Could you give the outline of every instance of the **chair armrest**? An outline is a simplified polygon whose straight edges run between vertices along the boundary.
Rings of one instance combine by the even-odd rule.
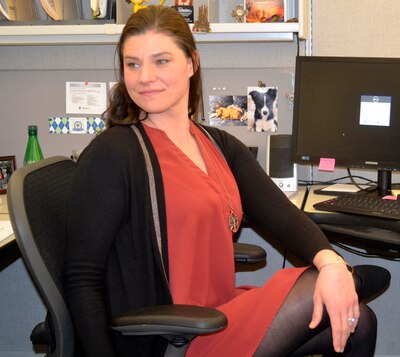
[[[135,310],[113,318],[111,324],[112,329],[119,331],[124,335],[180,335],[184,334],[195,335],[201,335],[221,331],[227,326],[227,317],[221,312],[212,308],[188,305],[159,305]]]
[[[265,250],[261,247],[256,245],[243,243],[234,243],[234,256],[236,264],[254,264],[262,262],[266,260],[267,255]]]

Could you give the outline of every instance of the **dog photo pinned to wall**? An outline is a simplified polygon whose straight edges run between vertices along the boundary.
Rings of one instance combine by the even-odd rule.
[[[278,91],[277,87],[248,87],[247,104],[248,115],[247,125],[248,131],[263,132],[277,132],[278,128],[278,107],[277,103],[278,97]]]
[[[209,122],[211,126],[247,126],[247,96],[226,95],[228,96],[209,96]]]

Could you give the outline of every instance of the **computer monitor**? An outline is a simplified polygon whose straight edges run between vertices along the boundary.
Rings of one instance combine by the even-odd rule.
[[[377,188],[380,195],[389,194],[391,187],[391,173],[400,169],[400,58],[370,58],[336,57],[298,56],[296,60],[295,92],[292,146],[294,162],[305,164],[319,164],[321,159],[335,159],[335,164],[340,167],[374,169],[378,172]]]

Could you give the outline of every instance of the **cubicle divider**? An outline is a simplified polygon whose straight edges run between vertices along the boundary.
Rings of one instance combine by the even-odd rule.
[[[90,112],[90,108],[84,112],[74,112],[74,108],[67,109],[70,99],[67,92],[68,84],[83,85],[95,84],[104,88],[107,96],[115,80],[115,73],[113,69],[104,70],[16,70],[0,71],[0,120],[2,128],[0,132],[0,156],[15,155],[17,159],[17,167],[21,166],[27,138],[27,125],[32,124],[38,125],[40,142],[45,156],[60,155],[70,155],[72,150],[84,148],[93,138],[99,125],[100,112]],[[210,124],[210,116],[215,116],[215,100],[226,98],[234,98],[241,97],[247,99],[248,88],[258,86],[260,81],[268,87],[275,87],[279,91],[276,103],[276,117],[278,124],[277,132],[261,132],[249,131],[245,121],[237,120],[220,121],[216,124],[241,139],[247,146],[258,146],[258,160],[265,168],[265,158],[266,136],[270,134],[291,134],[292,111],[290,107],[290,101],[287,97],[292,93],[292,70],[283,68],[233,69],[210,69],[204,68],[202,74],[204,87],[203,98],[202,123]],[[83,123],[87,119],[94,129],[85,131],[58,130],[55,126],[57,121],[64,120],[60,125],[65,125],[69,118],[81,118]]]

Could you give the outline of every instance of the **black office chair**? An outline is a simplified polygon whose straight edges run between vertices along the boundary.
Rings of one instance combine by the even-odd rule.
[[[8,186],[8,201],[10,218],[16,239],[23,259],[48,311],[45,321],[38,324],[32,332],[31,338],[33,345],[46,345],[49,357],[64,357],[73,356],[75,352],[75,341],[73,325],[65,302],[62,280],[64,248],[66,236],[66,202],[76,163],[65,157],[52,157],[17,170],[13,173]],[[227,323],[225,315],[217,310],[195,306],[183,305],[168,305],[144,308],[116,318],[112,321],[112,328],[126,335],[161,335],[170,341],[165,355],[172,356],[183,356],[191,339],[198,335],[216,332],[225,328]],[[235,260],[241,263],[259,263],[265,261],[266,253],[261,247],[245,244],[235,243]]]

